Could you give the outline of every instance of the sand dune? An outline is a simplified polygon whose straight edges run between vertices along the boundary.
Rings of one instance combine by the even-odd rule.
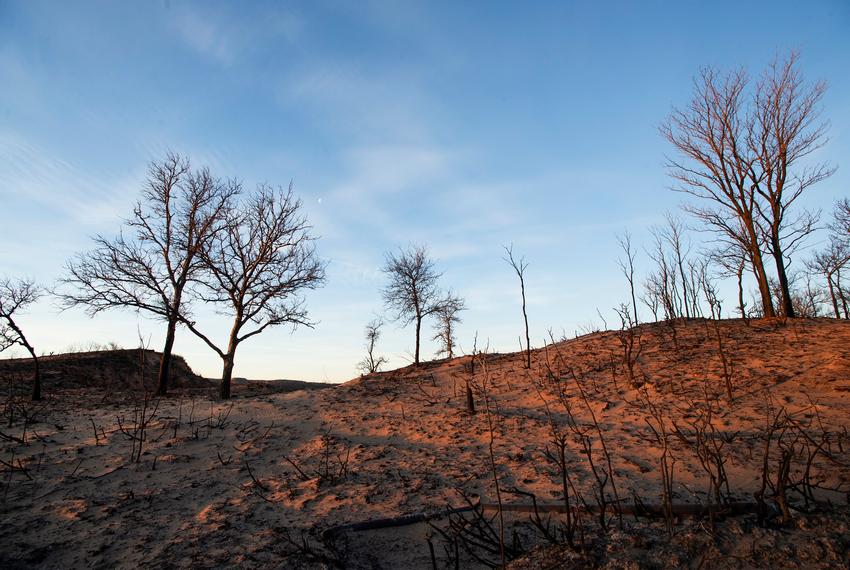
[[[333,545],[321,544],[320,532],[341,524],[463,506],[464,498],[492,503],[496,498],[490,448],[504,502],[528,502],[528,498],[506,492],[515,487],[550,505],[563,502],[559,471],[543,452],[553,450],[553,426],[567,437],[566,457],[575,492],[592,506],[598,486],[578,435],[584,432],[597,467],[605,471],[603,440],[609,452],[617,494],[625,503],[662,501],[661,446],[651,427],[659,419],[671,433],[677,426],[683,435],[669,437],[668,457],[674,459],[673,500],[676,504],[707,504],[708,474],[689,438],[706,409],[712,409],[711,424],[725,447],[728,501],[751,502],[761,483],[765,425],[783,409],[814,437],[831,433],[823,453],[812,460],[811,478],[818,481],[817,500],[846,504],[850,481],[850,323],[827,320],[723,322],[720,329],[734,396],[729,400],[714,328],[708,320],[640,326],[635,332],[640,348],[630,381],[619,332],[601,332],[534,350],[532,370],[524,369],[522,354],[482,355],[470,373],[470,356],[377,374],[324,390],[243,396],[227,403],[190,395],[147,401],[149,419],[138,463],[132,457],[142,404],[140,395],[77,387],[55,392],[42,407],[29,406],[30,424],[15,416],[2,428],[3,490],[0,555],[1,567],[71,567],[134,568],[141,565],[173,568],[319,566],[341,559],[350,567],[431,567],[427,538],[435,533],[427,524],[339,534]],[[517,562],[517,567],[535,567],[541,560],[619,566],[629,560],[673,567],[692,562],[715,567],[742,564],[788,566],[791,550],[815,567],[847,564],[847,510],[803,515],[801,499],[792,497],[795,518],[782,531],[758,528],[750,514],[723,522],[716,539],[706,541],[691,519],[676,521],[673,540],[667,540],[663,522],[627,522],[621,531],[614,518],[604,538],[587,514],[589,552],[583,555],[550,549],[535,552],[538,562]],[[432,538],[438,566],[452,563],[438,535]],[[476,415],[465,412],[466,380],[475,386]],[[753,536],[773,542],[776,548],[755,548]],[[460,554],[463,568],[479,566],[470,555]],[[522,550],[544,542],[527,535]],[[515,513],[506,522],[526,520],[526,513]],[[609,482],[603,492],[613,501],[614,488]],[[792,475],[805,467],[793,462]]]

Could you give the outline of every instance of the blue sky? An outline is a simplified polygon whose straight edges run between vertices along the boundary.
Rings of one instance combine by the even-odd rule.
[[[468,300],[458,341],[468,349],[475,330],[497,350],[516,350],[521,329],[518,284],[502,258],[501,244],[513,243],[528,259],[529,313],[533,343],[541,344],[549,326],[570,334],[626,298],[616,265],[615,233],[628,228],[644,244],[647,229],[683,199],[669,190],[663,164],[668,149],[656,130],[672,106],[686,104],[693,76],[703,64],[728,69],[742,64],[756,75],[776,55],[799,49],[805,77],[829,81],[823,116],[831,121],[830,142],[816,157],[839,165],[837,174],[811,191],[807,206],[829,208],[836,197],[850,195],[850,4],[843,1],[797,2],[288,2],[0,2],[0,273],[31,276],[48,285],[61,275],[64,262],[75,252],[89,248],[91,234],[115,234],[139,193],[148,162],[174,149],[223,177],[238,177],[248,188],[259,182],[294,185],[319,236],[318,252],[329,261],[327,287],[308,296],[316,330],[276,330],[241,345],[235,375],[339,381],[352,377],[363,350],[362,326],[382,307],[380,265],[387,250],[413,242],[427,243],[444,274],[443,282]],[[117,311],[91,320],[80,311],[59,312],[47,298],[27,314],[25,324],[37,349],[48,352],[91,341],[136,346],[138,329],[158,348],[163,338],[160,323]],[[219,358],[183,330],[175,347],[199,373],[219,374]],[[412,331],[388,324],[380,348],[399,367],[412,349]],[[198,309],[207,329],[223,339],[228,323],[209,310]]]

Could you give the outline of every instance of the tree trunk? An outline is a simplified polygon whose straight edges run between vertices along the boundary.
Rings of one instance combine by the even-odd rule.
[[[847,297],[841,283],[841,275],[840,270],[836,270],[835,275],[835,284],[837,291],[844,313],[844,318],[846,319],[850,318],[850,312],[848,312],[848,306]]]
[[[778,236],[773,235],[771,239],[772,245],[773,255],[775,262],[780,288],[783,316],[790,318],[796,317],[791,295],[790,288],[781,247]]]
[[[526,368],[531,369],[531,357],[530,340],[526,306],[526,298],[524,284],[524,280],[521,275],[520,282],[521,280],[522,306],[525,328],[526,344]]]
[[[466,405],[467,411],[471,414],[475,414],[475,406],[474,402],[473,393],[469,381],[466,381]]]
[[[741,219],[746,230],[749,243],[749,252],[754,275],[756,279],[761,299],[763,310],[763,317],[768,318],[772,318],[776,316],[771,296],[770,289],[764,266],[764,262],[755,226],[751,217],[746,217]]]
[[[30,351],[34,364],[33,382],[32,397],[32,401],[38,401],[42,400],[41,389],[40,362],[34,350],[30,349]]]
[[[680,275],[682,281],[683,299],[683,303],[685,311],[685,317],[687,321],[691,318],[691,314],[689,305],[688,292],[688,282],[686,278],[684,270],[682,261],[679,253],[677,250],[677,263]]]
[[[758,285],[763,309],[763,316],[766,318],[772,318],[776,316],[774,309],[767,277],[764,268],[761,252],[756,250],[751,252],[753,259],[752,263],[755,277]]]
[[[240,310],[235,318],[233,326],[230,333],[227,352],[222,356],[223,362],[223,369],[219,392],[220,398],[225,400],[231,398],[231,386],[232,374],[235,362],[235,355],[239,342],[238,336],[241,326],[243,314]]]
[[[834,288],[832,280],[832,275],[828,273],[827,278],[828,289],[836,318],[841,318],[838,302]]]
[[[741,263],[737,272],[738,296],[739,310],[741,314],[741,318],[745,320],[745,322],[747,318],[746,309],[744,298],[743,277],[743,271],[744,267]]]
[[[168,324],[166,339],[161,358],[157,381],[157,386],[156,395],[161,396],[166,396],[169,385],[169,381],[171,360],[172,351],[174,343],[177,322],[176,318],[172,318]]]
[[[634,285],[633,276],[632,272],[632,276],[629,280],[631,295],[632,305],[634,317],[635,327],[638,323],[638,311],[636,301],[635,289]]]
[[[230,399],[231,395],[231,386],[232,374],[234,366],[235,356],[231,351],[223,357],[223,370],[219,390],[219,397],[224,400]]]
[[[417,315],[416,319],[416,323],[415,334],[416,335],[415,342],[415,358],[414,363],[419,365],[420,359],[420,336],[422,317]]]

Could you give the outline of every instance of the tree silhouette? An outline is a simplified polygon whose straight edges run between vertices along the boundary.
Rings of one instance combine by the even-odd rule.
[[[224,216],[224,230],[214,235],[209,248],[200,253],[204,269],[197,295],[206,302],[214,303],[233,319],[226,346],[222,348],[197,328],[195,322],[187,318],[182,319],[189,329],[221,357],[223,365],[219,394],[224,400],[230,397],[232,376],[237,348],[244,341],[272,327],[286,324],[312,327],[301,292],[322,286],[325,276],[324,263],[317,258],[307,219],[301,214],[302,202],[294,197],[291,188],[277,191],[267,186],[260,186],[254,194],[246,198],[236,207],[228,209]]]
[[[439,311],[441,298],[438,282],[442,274],[436,270],[433,260],[428,255],[427,247],[423,245],[411,245],[404,249],[399,249],[398,253],[387,252],[382,270],[389,277],[389,282],[382,292],[386,307],[394,314],[394,319],[407,324],[415,323],[415,343],[414,364],[420,363],[420,337],[422,321],[427,316]]]
[[[381,329],[384,323],[382,319],[378,317],[369,322],[365,328],[365,333],[367,353],[366,357],[358,363],[357,368],[364,374],[372,374],[378,372],[383,365],[388,362],[384,356],[376,356],[375,351],[377,343],[381,335]]]
[[[443,355],[447,358],[453,358],[456,345],[455,332],[455,325],[459,324],[461,320],[459,313],[466,310],[465,302],[462,298],[455,296],[450,290],[446,297],[439,303],[439,307],[435,313],[436,320],[435,327],[435,334],[432,340],[436,340],[439,344],[438,355]]]
[[[507,255],[504,259],[513,269],[517,275],[520,281],[522,304],[522,312],[525,326],[526,348],[526,368],[531,368],[531,354],[530,339],[526,305],[525,279],[524,281],[525,270],[528,265],[524,257],[516,259],[513,254],[513,244],[509,247],[503,246]]]
[[[18,321],[18,316],[30,305],[39,299],[43,293],[42,289],[31,280],[27,279],[14,280],[9,278],[1,278],[0,283],[0,353],[15,345],[22,346],[30,355],[33,361],[33,383],[31,397],[34,402],[42,399],[39,360],[34,348],[25,335]]]
[[[168,388],[171,357],[177,325],[188,310],[185,295],[188,284],[198,278],[203,266],[203,256],[216,236],[224,229],[223,216],[231,199],[241,190],[237,182],[215,179],[206,168],[191,172],[189,161],[172,152],[161,162],[150,163],[146,185],[130,219],[124,222],[129,231],[111,239],[99,235],[94,238],[95,249],[79,254],[67,264],[67,275],[60,280],[60,288],[57,293],[65,307],[84,306],[91,315],[113,308],[123,307],[150,314],[167,322],[166,336],[158,373],[157,395],[166,395]]]

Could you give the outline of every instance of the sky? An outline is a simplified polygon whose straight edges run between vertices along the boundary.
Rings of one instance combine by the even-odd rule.
[[[727,71],[743,65],[755,76],[774,58],[798,49],[805,78],[828,81],[822,116],[830,121],[829,142],[814,158],[839,166],[836,174],[810,191],[801,205],[829,210],[835,199],[850,195],[850,5],[844,1],[457,2],[358,1],[262,2],[57,2],[0,0],[0,275],[28,276],[49,287],[62,275],[68,258],[91,247],[94,234],[116,235],[140,193],[148,164],[174,150],[223,178],[237,178],[249,189],[260,183],[293,185],[317,236],[317,253],[328,262],[326,286],[306,296],[315,329],[275,329],[243,343],[237,355],[234,375],[262,379],[284,378],[338,382],[352,378],[364,353],[363,325],[383,311],[384,253],[412,243],[426,244],[442,273],[441,284],[467,299],[457,341],[468,351],[475,334],[493,350],[516,351],[523,330],[518,281],[503,259],[503,244],[525,257],[531,344],[542,345],[548,329],[571,336],[592,326],[614,325],[613,308],[629,295],[617,266],[617,232],[631,231],[638,246],[648,245],[648,228],[679,207],[685,197],[672,191],[663,163],[672,151],[657,132],[672,107],[687,104],[694,75],[706,64]],[[48,295],[20,319],[37,351],[47,353],[98,343],[137,347],[140,335],[155,349],[164,341],[163,323],[120,309],[91,319],[80,309],[61,311]],[[414,329],[389,321],[377,348],[395,368],[411,361]],[[179,331],[175,349],[200,374],[216,377],[222,368],[219,358],[186,330]],[[223,343],[229,321],[208,307],[197,306],[198,323]],[[430,323],[423,332],[425,356],[434,354]],[[642,250],[636,267],[640,276],[649,268]]]

